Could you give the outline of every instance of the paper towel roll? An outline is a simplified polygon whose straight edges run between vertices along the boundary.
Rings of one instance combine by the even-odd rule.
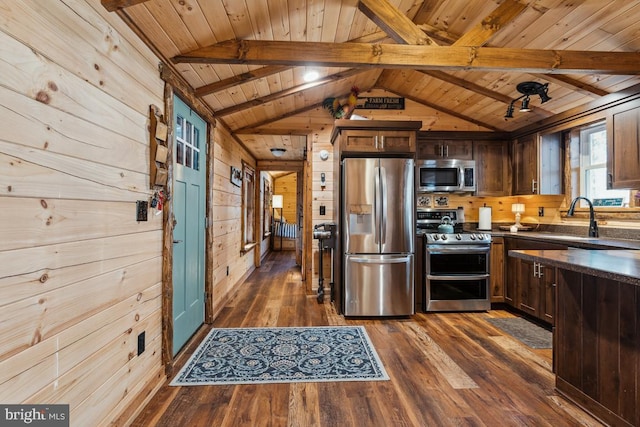
[[[481,230],[485,230],[490,231],[491,229],[491,221],[492,223],[491,214],[491,207],[480,207],[479,210],[479,218],[478,229]]]

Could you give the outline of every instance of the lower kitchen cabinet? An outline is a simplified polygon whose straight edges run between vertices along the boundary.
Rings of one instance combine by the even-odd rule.
[[[519,270],[517,274],[518,278],[516,282],[518,295],[518,305],[515,307],[530,315],[553,325],[553,316],[555,300],[555,290],[556,272],[554,267],[547,266],[538,262],[533,262],[525,260],[520,260],[517,263]]]
[[[640,393],[638,379],[640,375],[640,312],[637,307],[640,297],[640,287],[637,285],[558,268],[558,306],[554,338],[555,346],[556,388],[563,394],[608,424],[618,426],[640,426]]]
[[[539,263],[508,256],[506,264],[506,280],[504,288],[505,292],[504,299],[511,306],[529,315],[552,325],[554,324],[554,319],[556,272],[556,268]],[[514,238],[505,238],[505,254],[510,250],[544,249],[553,250],[566,250],[567,246],[551,243],[526,240]]]
[[[493,237],[492,242],[490,256],[490,283],[491,303],[501,303],[505,301],[504,285],[505,271],[505,251],[504,238],[500,237]]]

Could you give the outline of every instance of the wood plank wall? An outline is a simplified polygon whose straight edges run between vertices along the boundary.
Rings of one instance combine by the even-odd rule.
[[[212,225],[214,229],[213,248],[212,285],[212,304],[211,311],[214,317],[218,314],[224,305],[235,292],[237,287],[255,268],[254,260],[255,250],[261,250],[261,244],[246,252],[242,253],[242,232],[240,219],[242,215],[242,189],[230,183],[230,171],[231,165],[242,170],[242,160],[255,168],[255,161],[231,136],[223,126],[215,126],[213,139],[214,147],[214,165],[213,202]],[[256,214],[260,216],[259,205],[256,209]]]
[[[312,226],[308,232],[312,234],[314,225],[322,223],[335,221],[334,216],[334,198],[338,196],[338,183],[334,183],[333,164],[333,146],[330,141],[332,126],[322,132],[313,135],[313,149],[311,153],[312,165]],[[319,271],[318,264],[319,258],[318,241],[311,238],[307,240],[311,242],[312,260],[312,273],[309,277],[313,278],[307,286],[314,290],[318,288]],[[325,288],[329,286],[331,267],[331,257],[325,253],[323,260],[323,272]],[[323,150],[327,150],[329,154],[329,158],[325,161],[321,160],[320,153]],[[326,187],[321,187],[321,174],[325,173]],[[325,215],[320,215],[320,207],[325,205]]]
[[[0,32],[3,59],[0,63],[0,164],[0,292],[0,401],[4,403],[70,403],[72,425],[97,425],[115,418],[140,392],[155,388],[162,378],[161,349],[161,272],[162,216],[150,213],[148,222],[136,222],[136,200],[149,200],[148,105],[163,106],[163,82],[158,78],[157,59],[116,16],[109,16],[99,2],[78,0],[70,2],[5,1]],[[137,336],[144,331],[146,336],[146,351],[137,357]]]
[[[297,172],[292,172],[288,174],[274,179],[274,194],[283,195],[283,203],[282,216],[290,223],[295,223],[297,220]]]
[[[98,1],[44,2],[22,0],[3,3],[0,25],[0,129],[0,297],[0,403],[70,403],[72,425],[126,424],[166,378],[162,361],[162,277],[163,217],[150,210],[147,222],[136,222],[136,200],[150,200],[148,111],[151,104],[164,109],[164,83],[159,77],[158,59],[116,15],[108,13]],[[254,268],[254,250],[241,254],[241,189],[229,184],[230,165],[240,168],[243,160],[253,165],[255,161],[220,124],[210,132],[214,146],[213,211],[209,213],[214,231],[212,264],[207,271],[212,288],[212,312],[215,316],[237,287]],[[146,351],[137,356],[137,336],[145,331]]]

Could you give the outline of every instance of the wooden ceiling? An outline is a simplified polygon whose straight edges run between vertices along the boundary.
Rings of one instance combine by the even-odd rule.
[[[360,96],[405,97],[405,110],[355,110],[355,114],[367,119],[422,120],[423,130],[512,131],[640,83],[640,0],[220,0],[101,0],[105,9],[119,14],[163,60],[193,89],[193,94],[202,100],[212,112],[258,159],[272,159],[270,147],[283,147],[288,150],[281,160],[302,159],[307,137],[332,128],[333,118],[322,105],[324,99],[334,97],[345,102],[352,86],[360,88]],[[531,97],[532,113],[520,113],[518,102],[512,119],[504,119],[508,104],[521,95],[515,87],[524,80],[548,84],[550,100],[541,105],[538,96]],[[320,79],[307,84],[302,77],[309,68],[320,72]]]

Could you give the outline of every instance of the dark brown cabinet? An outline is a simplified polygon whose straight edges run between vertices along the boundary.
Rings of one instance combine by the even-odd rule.
[[[554,324],[556,268],[539,263],[512,257],[508,257],[506,265],[505,302],[521,311],[550,324]],[[531,249],[566,250],[567,246],[553,243],[541,242],[512,238],[505,238],[505,251],[521,249],[526,250]]]
[[[640,107],[637,101],[631,105],[624,105],[609,112],[607,119],[607,146],[608,150],[607,163],[607,187],[611,189],[635,189],[640,188],[640,168],[638,168],[638,160],[640,156]]]
[[[469,160],[473,158],[473,140],[458,140],[436,139],[426,139],[419,144],[417,155],[418,159],[460,159]]]
[[[640,426],[639,384],[637,380],[640,376],[640,311],[638,307],[640,288],[636,285],[559,268],[557,285],[558,303],[554,337],[556,377],[556,388],[609,425],[624,426]]]
[[[555,268],[537,262],[533,262],[524,260],[519,260],[518,265],[518,280],[516,283],[518,295],[518,303],[517,308],[530,315],[553,325],[553,318],[555,299],[555,289],[556,273]]]
[[[537,169],[538,165],[537,150],[537,145],[535,139],[535,135],[530,135],[520,138],[514,141],[512,145],[513,159],[513,194],[518,195],[537,194]]]
[[[564,145],[561,132],[545,134],[533,134],[521,137],[513,141],[512,146],[513,170],[513,195],[550,194],[563,194]]]
[[[510,195],[510,181],[508,147],[507,141],[488,141],[481,140],[473,142],[473,157],[476,161],[477,185],[476,196],[505,196]]]
[[[341,133],[341,142],[342,152],[346,153],[350,152],[357,153],[369,152],[373,153],[384,152],[395,152],[410,153],[415,152],[415,147],[416,135],[415,131],[391,130],[351,130],[346,130]]]
[[[505,251],[504,238],[500,237],[493,237],[492,242],[490,256],[490,281],[491,303],[500,303],[505,301],[504,296],[504,284],[505,262],[504,264]]]

